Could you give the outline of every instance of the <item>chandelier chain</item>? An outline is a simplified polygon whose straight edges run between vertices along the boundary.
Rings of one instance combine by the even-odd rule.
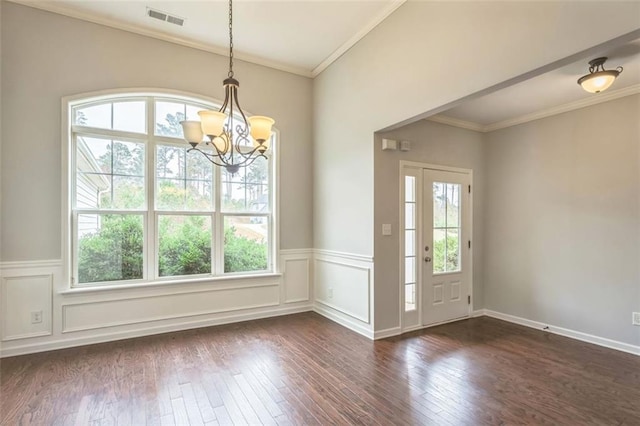
[[[228,78],[233,78],[234,74],[233,69],[233,38],[232,25],[233,21],[232,6],[232,0],[229,0],[229,37],[230,43],[229,66]]]

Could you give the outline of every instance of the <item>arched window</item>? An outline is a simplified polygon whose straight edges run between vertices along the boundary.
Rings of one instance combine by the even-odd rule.
[[[70,143],[69,147],[70,233],[70,273],[73,286],[104,284],[146,282],[274,271],[274,174],[273,159],[276,142],[271,141],[267,160],[260,158],[234,175],[211,163],[199,152],[186,152],[190,147],[182,138],[181,120],[198,119],[197,112],[203,109],[218,109],[216,105],[197,99],[171,95],[144,93],[86,98],[69,102]]]

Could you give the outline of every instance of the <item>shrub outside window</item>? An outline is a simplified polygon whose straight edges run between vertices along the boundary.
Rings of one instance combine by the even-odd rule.
[[[211,163],[199,152],[187,152],[189,145],[183,140],[180,120],[198,119],[197,112],[203,109],[217,109],[215,105],[179,97],[118,95],[108,98],[80,100],[70,104],[71,158],[71,225],[72,282],[74,286],[154,281],[237,274],[273,272],[273,160],[275,141],[271,141],[267,160],[260,158],[234,175]]]

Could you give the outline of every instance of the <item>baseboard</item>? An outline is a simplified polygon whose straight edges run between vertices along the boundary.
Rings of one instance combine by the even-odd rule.
[[[324,305],[315,303],[313,307],[313,311],[335,322],[340,325],[349,329],[359,334],[372,340],[374,339],[374,334],[372,330],[358,323],[354,320],[345,315],[338,312]]]
[[[374,332],[373,340],[378,340],[382,339],[399,335],[403,333],[404,332],[408,332],[412,330],[404,330],[404,331],[399,327],[394,327],[390,328],[377,331]]]
[[[477,309],[479,310],[475,310],[470,313],[470,318],[481,317],[479,316],[484,316],[486,315],[485,311],[487,310],[483,309]]]
[[[0,358],[41,352],[61,349],[120,340],[199,328],[233,323],[267,318],[312,311],[312,304],[302,306],[278,308],[252,313],[233,314],[211,318],[158,326],[151,326],[138,329],[103,334],[96,336],[60,339],[14,346],[7,348],[0,348]]]
[[[484,308],[483,315],[528,327],[563,336],[612,349],[613,349],[640,356],[640,346],[633,345],[585,333],[573,330],[555,326],[519,317],[490,310]]]

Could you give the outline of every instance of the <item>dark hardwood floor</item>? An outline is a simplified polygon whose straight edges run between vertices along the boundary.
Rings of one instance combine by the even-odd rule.
[[[640,425],[640,357],[533,330],[489,318],[476,318],[376,342],[372,342],[318,315],[308,313],[4,359],[0,360],[1,424],[67,425],[156,424],[198,425],[203,424],[370,424],[497,425],[501,424],[606,425]]]

